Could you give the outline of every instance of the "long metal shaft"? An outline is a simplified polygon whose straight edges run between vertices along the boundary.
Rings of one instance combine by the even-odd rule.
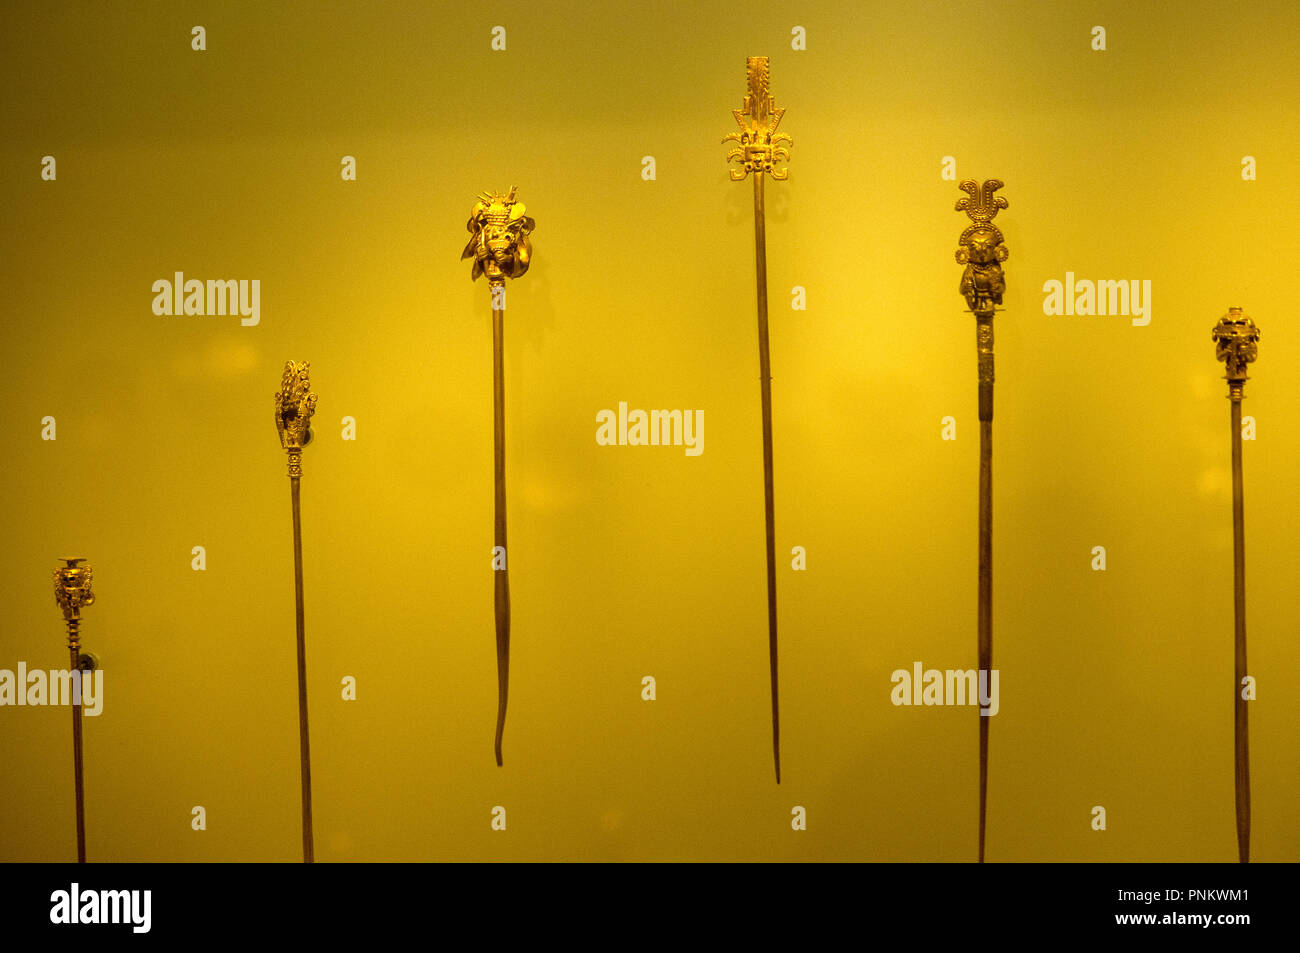
[[[992,421],[981,421],[980,427],[979,530],[978,633],[978,660],[981,677],[991,679],[992,651],[991,613],[991,497]],[[989,718],[980,713],[979,718],[979,862],[984,862],[986,821],[989,727]]]
[[[302,816],[303,862],[314,863],[311,786],[306,666],[303,571],[300,512],[300,477],[291,476],[291,490],[295,575],[297,663],[299,706]]]
[[[510,632],[510,612],[506,518],[505,457],[504,345],[503,343],[505,308],[493,309],[494,443],[494,477],[495,491],[494,514],[494,545],[502,559],[502,568],[494,570],[494,601],[498,667],[499,696],[495,743],[495,756],[498,767],[503,764],[502,746],[507,706],[508,690]]]
[[[1244,510],[1240,390],[1231,399],[1234,556],[1234,676],[1235,804],[1239,862],[1248,864],[1251,817],[1249,758],[1248,701],[1242,697],[1243,681],[1247,674],[1245,604]]]
[[[980,440],[979,481],[978,632],[978,652],[979,676],[991,686],[992,650],[992,433],[993,407],[993,355],[992,314],[977,325],[977,347],[979,362],[979,400]],[[989,717],[978,713],[980,706],[976,705],[979,724],[979,834],[978,857],[980,863],[984,863],[985,849],[989,731]]]
[[[83,783],[83,716],[80,696],[72,706],[75,802],[78,863],[86,863],[85,846],[84,790]],[[69,628],[70,672],[78,674],[80,667],[80,658],[77,631],[78,622],[74,620],[68,622]]]
[[[764,471],[767,590],[773,747],[776,782],[780,784],[780,753],[776,576],[771,380],[768,322],[765,228],[764,176],[761,172],[753,176],[754,190],[757,299]]]

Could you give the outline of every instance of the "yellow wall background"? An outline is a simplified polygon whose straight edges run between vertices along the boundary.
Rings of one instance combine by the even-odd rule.
[[[1230,305],[1243,305],[1264,332],[1246,404],[1259,433],[1245,448],[1253,792],[1253,860],[1300,860],[1298,721],[1300,343],[1294,330],[1300,21],[1294,4],[987,3],[964,15],[945,3],[537,4],[501,0],[489,9],[438,3],[30,4],[3,12],[2,259],[0,668],[65,666],[64,629],[49,582],[58,555],[87,556],[99,593],[82,633],[106,667],[105,713],[85,722],[88,855],[91,861],[298,860],[300,841],[289,492],[271,409],[285,359],[309,359],[319,404],[302,486],[317,860],[974,860],[977,720],[972,709],[893,707],[893,669],[975,667],[976,443],[974,325],[958,294],[956,184],[940,178],[942,156],[955,156],[958,177],[1005,179],[1008,298],[996,324],[994,663],[1001,673],[1001,709],[991,726],[989,860],[1235,860],[1232,755],[1232,571],[1228,405],[1209,330]],[[745,90],[745,56],[770,55],[773,90],[795,142],[789,181],[768,185],[784,778],[771,780],[751,188],[728,181],[722,142]],[[509,287],[506,372],[513,643],[504,769],[491,756],[497,690],[492,605],[491,331],[486,288],[459,259],[475,194],[515,184],[537,223],[532,271]],[[75,857],[69,717],[65,709],[0,709],[0,860],[67,860]],[[629,406],[704,410],[705,451],[597,446],[595,412]],[[261,279],[261,322],[152,314],[153,280],[187,277]],[[1076,277],[1152,280],[1153,321],[1043,315],[1043,281]],[[340,180],[341,156],[357,156],[358,181]],[[489,830],[492,806],[508,808],[508,831]],[[807,572],[787,568],[794,545],[807,547]],[[658,678],[658,700],[640,700],[641,676]],[[792,286],[807,287],[808,311],[789,309]],[[1108,830],[1089,829],[1092,805],[1107,807]],[[808,831],[790,830],[792,806],[808,809]],[[1241,180],[1242,156],[1258,158],[1258,181]],[[1094,545],[1107,547],[1108,571],[1089,569]],[[343,675],[359,680],[355,703],[339,698]],[[641,156],[657,157],[657,181],[641,180]],[[508,28],[506,53],[488,46],[496,24]],[[942,416],[957,418],[958,440],[940,440]],[[57,181],[40,180],[44,154],[57,157]],[[1092,26],[1106,26],[1108,50],[1090,49]],[[206,807],[208,830],[190,830],[192,806]],[[207,51],[190,50],[193,25],[207,28]],[[357,441],[339,439],[344,415],[357,418]],[[807,51],[790,50],[793,26],[807,28]],[[57,418],[57,441],[40,440],[43,416]],[[207,571],[189,568],[195,545],[207,547]]]

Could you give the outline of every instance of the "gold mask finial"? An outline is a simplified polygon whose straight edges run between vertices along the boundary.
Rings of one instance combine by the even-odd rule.
[[[535,220],[526,215],[525,205],[516,201],[517,187],[512,186],[508,193],[483,193],[473,208],[466,228],[472,235],[461,256],[462,260],[473,258],[472,280],[486,274],[490,285],[502,285],[506,278],[519,278],[528,270],[532,249],[529,235],[535,227]]]
[[[740,143],[726,157],[728,163],[739,162],[741,168],[729,170],[731,179],[737,181],[745,179],[751,172],[758,175],[767,173],[777,180],[788,179],[788,169],[776,166],[777,162],[788,162],[791,153],[782,143],[793,145],[792,139],[788,134],[777,132],[785,110],[776,106],[769,88],[769,62],[767,57],[747,57],[747,78],[748,92],[740,109],[732,112],[742,132],[727,134],[722,141]]]

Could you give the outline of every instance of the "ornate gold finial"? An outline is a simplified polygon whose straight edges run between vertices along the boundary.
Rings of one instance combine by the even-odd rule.
[[[1234,768],[1236,822],[1239,862],[1248,864],[1251,827],[1251,813],[1248,698],[1236,688],[1247,681],[1244,512],[1242,405],[1248,366],[1257,360],[1260,330],[1240,307],[1230,307],[1227,315],[1219,319],[1212,331],[1217,360],[1224,362],[1229,390],[1232,480],[1234,599]]]
[[[732,112],[742,132],[726,134],[722,142],[739,142],[739,146],[727,154],[727,162],[740,161],[740,169],[729,169],[730,177],[734,181],[744,180],[751,172],[759,175],[767,173],[777,180],[788,179],[788,170],[775,165],[776,161],[788,162],[790,153],[782,143],[794,144],[789,134],[777,132],[785,110],[776,106],[769,89],[769,57],[747,57],[748,91],[741,108]]]
[[[994,349],[993,316],[1005,293],[1005,279],[1000,263],[1010,257],[999,228],[991,222],[1000,210],[1010,207],[1006,199],[995,194],[1005,183],[993,178],[981,183],[971,178],[958,183],[965,196],[955,202],[955,210],[966,213],[972,222],[960,234],[955,259],[965,267],[958,287],[976,321],[979,434],[979,540],[977,646],[980,675],[992,668],[992,482],[991,478],[994,377]],[[985,855],[989,719],[981,717],[979,740],[979,815],[978,860],[983,864]]]
[[[282,446],[289,454],[289,477],[301,477],[301,450],[310,442],[312,435],[310,423],[315,411],[317,395],[310,393],[309,362],[287,361],[283,373],[281,389],[274,394],[276,424]]]
[[[1220,319],[1212,331],[1212,337],[1215,343],[1217,359],[1225,364],[1226,371],[1225,378],[1230,384],[1230,396],[1240,399],[1247,376],[1247,366],[1257,360],[1260,331],[1251,318],[1239,307],[1232,307],[1227,314]]]
[[[497,552],[506,553],[506,526],[504,358],[505,279],[522,277],[529,268],[532,250],[530,235],[535,227],[535,220],[527,215],[525,205],[516,201],[517,187],[512,186],[508,193],[483,193],[473,208],[467,224],[470,238],[460,258],[473,258],[471,278],[487,275],[491,296],[493,340],[494,440],[494,545]],[[497,568],[494,563],[494,609],[498,662],[498,711],[495,744],[496,764],[503,765],[502,749],[508,690],[510,627],[510,608],[508,578],[504,564]]]
[[[508,193],[483,193],[473,208],[467,224],[471,237],[462,254],[461,259],[473,258],[472,280],[485,274],[492,285],[504,284],[504,278],[519,278],[528,270],[532,250],[529,236],[535,226],[534,219],[526,215],[526,205],[516,201],[517,187],[512,186]]]
[[[1006,285],[1000,263],[1010,257],[1001,232],[992,222],[998,211],[1009,207],[1008,200],[994,193],[1005,185],[1001,180],[991,179],[979,184],[975,179],[961,181],[958,187],[968,195],[956,201],[955,210],[965,212],[972,221],[959,238],[959,247],[955,256],[958,263],[966,265],[959,286],[970,310],[979,317],[993,315],[995,305],[1001,304]]]
[[[80,651],[80,635],[81,609],[94,603],[95,597],[92,587],[92,569],[84,564],[85,557],[59,557],[65,565],[53,570],[54,593],[65,620],[70,661],[70,671],[79,679],[83,671],[94,671],[95,664],[84,664]],[[82,708],[80,698],[80,682],[74,691],[74,702],[72,707],[74,762],[74,791],[76,811],[76,828],[78,863],[85,863],[85,831],[82,732]]]
[[[304,863],[314,862],[311,802],[309,739],[308,723],[302,551],[300,505],[303,448],[312,441],[311,419],[316,409],[317,397],[311,390],[308,362],[286,361],[280,390],[274,394],[276,425],[282,447],[287,452],[290,483],[295,583],[296,625],[300,735],[300,756]]]
[[[80,619],[80,608],[94,604],[95,598],[92,587],[92,569],[88,566],[78,564],[86,562],[84,557],[59,557],[66,564],[53,571],[55,596],[66,621],[70,623]],[[75,628],[70,626],[70,642],[75,636]]]

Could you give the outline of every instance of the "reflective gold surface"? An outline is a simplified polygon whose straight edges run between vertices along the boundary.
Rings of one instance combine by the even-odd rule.
[[[1230,386],[1230,395],[1239,399],[1242,395],[1244,382],[1248,379],[1247,371],[1248,365],[1256,361],[1258,354],[1259,329],[1248,315],[1239,307],[1232,307],[1218,322],[1212,332],[1215,348],[1216,359],[1225,364],[1225,376]]]
[[[285,365],[280,390],[275,393],[275,420],[282,448],[288,453],[290,478],[301,477],[301,452],[311,440],[311,419],[315,412],[317,395],[310,393],[309,362],[288,361]]]
[[[56,601],[63,613],[65,620],[70,623],[80,619],[80,608],[94,604],[95,598],[92,586],[93,578],[92,568],[87,565],[81,565],[86,561],[84,557],[60,557],[64,565],[53,572]],[[69,632],[70,640],[75,631],[70,627]]]

